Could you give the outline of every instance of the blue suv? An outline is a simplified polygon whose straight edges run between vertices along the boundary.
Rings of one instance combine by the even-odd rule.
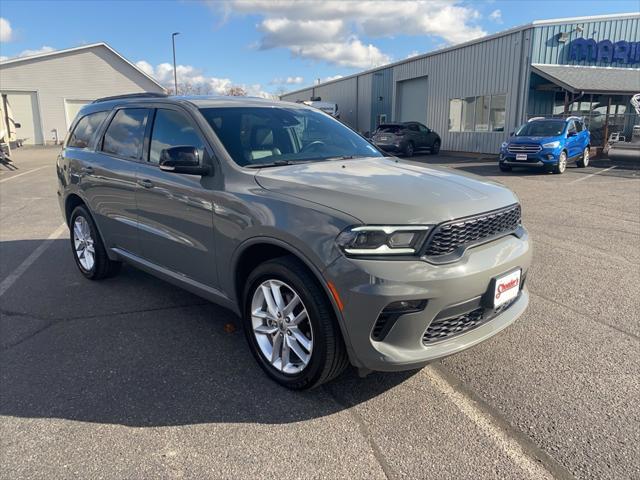
[[[589,162],[590,134],[582,119],[578,117],[571,117],[564,119],[548,119],[541,117],[536,117],[519,127],[508,140],[501,145],[499,160],[500,171],[511,171],[513,166],[542,167],[554,173],[560,174],[564,172],[569,161],[575,161],[578,167],[585,168]]]

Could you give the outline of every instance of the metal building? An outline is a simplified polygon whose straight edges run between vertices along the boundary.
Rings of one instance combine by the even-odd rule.
[[[10,59],[0,62],[0,93],[3,104],[2,112],[6,115],[10,110],[15,118],[7,120],[7,124],[20,124],[14,134],[26,144],[44,144],[63,139],[79,108],[97,98],[112,95],[150,91],[162,93],[166,91],[160,84],[122,56],[105,43],[97,43],[75,48],[49,52],[33,56]]]
[[[609,134],[619,132],[630,134],[631,126],[639,121],[629,104],[632,95],[640,91],[640,13],[622,14],[538,21],[468,42],[283,95],[280,99],[288,101],[303,101],[315,97],[338,104],[342,121],[363,133],[371,132],[383,121],[420,121],[440,134],[444,150],[494,154],[510,132],[530,117],[579,115],[584,116],[591,130],[594,146],[603,146]]]

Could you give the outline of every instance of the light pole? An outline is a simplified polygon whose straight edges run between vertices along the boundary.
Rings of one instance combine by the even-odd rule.
[[[178,89],[177,76],[176,63],[175,42],[175,37],[181,33],[179,32],[173,32],[172,35],[173,57],[174,80],[174,86],[175,90],[173,94],[178,95]]]

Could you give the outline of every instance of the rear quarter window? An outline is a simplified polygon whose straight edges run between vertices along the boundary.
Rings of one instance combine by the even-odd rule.
[[[79,148],[84,149],[92,145],[96,134],[100,126],[108,115],[107,111],[102,111],[86,115],[80,119],[71,133],[67,142],[67,147]]]

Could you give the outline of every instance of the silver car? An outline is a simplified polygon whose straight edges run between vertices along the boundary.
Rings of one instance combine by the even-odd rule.
[[[502,185],[479,178],[382,155],[375,147],[340,122],[306,105],[244,98],[204,97],[169,97],[142,94],[102,99],[84,107],[73,123],[57,162],[59,204],[71,231],[71,247],[78,268],[85,277],[96,280],[115,274],[123,261],[234,311],[241,317],[248,344],[259,365],[274,380],[291,389],[309,389],[335,377],[350,363],[364,373],[374,370],[390,371],[420,368],[432,360],[464,350],[497,334],[522,314],[529,302],[525,282],[532,252],[516,195]]]

